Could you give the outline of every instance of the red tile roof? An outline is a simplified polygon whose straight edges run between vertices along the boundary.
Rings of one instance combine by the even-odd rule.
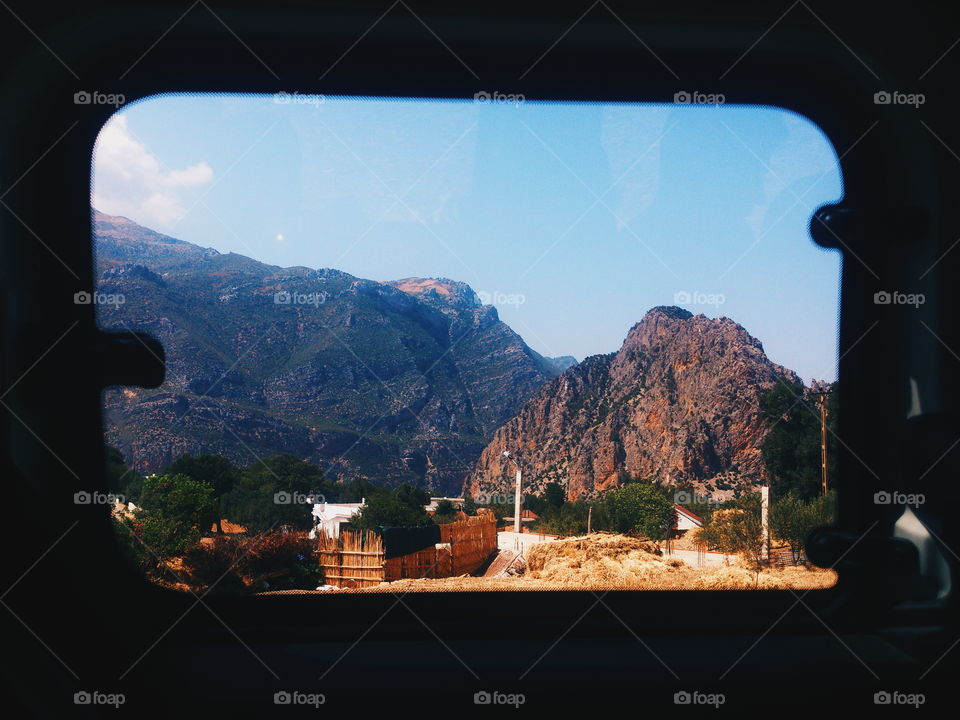
[[[688,509],[678,504],[674,505],[675,510],[693,519],[702,524],[703,523],[703,519]]]

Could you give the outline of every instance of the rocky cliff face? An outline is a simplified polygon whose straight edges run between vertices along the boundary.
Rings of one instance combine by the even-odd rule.
[[[526,491],[535,492],[553,480],[566,486],[570,498],[586,497],[617,484],[621,471],[671,482],[686,481],[705,491],[733,489],[732,484],[759,482],[764,474],[759,448],[764,434],[758,399],[780,378],[800,382],[793,372],[769,361],[760,342],[730,318],[711,319],[673,307],[654,308],[630,330],[619,352],[587,358],[538,390],[514,419],[499,429],[481,455],[464,489],[471,494],[507,490],[512,474],[502,455],[506,449],[518,454],[524,467]]]
[[[346,479],[363,477],[387,487],[408,481],[442,494],[456,493],[496,429],[516,414],[529,396],[561,371],[566,361],[540,357],[464,284],[442,279],[410,279],[387,283],[364,280],[339,271],[273,267],[236,254],[223,254],[161,235],[128,220],[95,213],[99,292],[124,297],[125,303],[98,306],[98,317],[104,327],[148,331],[164,343],[168,359],[166,381],[158,390],[112,389],[105,394],[106,435],[137,471],[156,472],[183,453],[219,453],[244,466],[272,453],[289,452],[322,465],[332,477]]]

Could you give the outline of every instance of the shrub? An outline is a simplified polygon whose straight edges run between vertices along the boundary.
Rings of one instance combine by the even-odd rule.
[[[312,589],[322,582],[322,573],[315,552],[315,542],[301,532],[273,531],[249,537],[216,537],[189,549],[184,556],[184,564],[193,582],[202,587],[216,583],[216,589],[223,591],[234,589],[233,577],[239,580],[241,587],[253,589],[273,588]]]
[[[376,530],[383,526],[406,527],[419,527],[432,524],[433,520],[425,511],[422,504],[417,504],[423,498],[419,493],[402,489],[410,486],[402,486],[395,492],[379,489],[366,498],[366,503],[351,520],[352,528],[362,530]]]
[[[809,502],[804,501],[792,493],[773,501],[770,510],[770,526],[773,533],[780,539],[789,544],[795,562],[799,562],[804,551],[806,540],[814,529],[834,522],[836,498],[834,490],[824,495],[820,496]]]
[[[244,526],[252,532],[265,532],[286,524],[300,530],[308,530],[312,525],[312,498],[319,502],[324,499],[331,500],[336,488],[324,478],[321,468],[292,455],[277,455],[260,461],[245,469],[231,491],[222,498],[223,514],[231,520]]]
[[[763,538],[761,516],[761,498],[759,493],[752,493],[729,503],[714,512],[710,522],[698,530],[697,539],[722,552],[741,555],[758,574],[761,566],[763,550]]]
[[[597,529],[605,529],[617,532],[642,536],[655,541],[661,541],[667,537],[673,525],[675,512],[673,503],[663,488],[649,481],[636,481],[607,491],[602,498],[603,512],[599,519],[602,525],[597,525]]]
[[[152,571],[165,560],[182,555],[189,547],[199,542],[203,529],[210,526],[215,510],[215,504],[212,498],[212,487],[182,475],[160,475],[144,479],[141,497],[142,506],[135,511],[132,516],[115,516],[114,521],[118,540],[125,553],[143,570]]]

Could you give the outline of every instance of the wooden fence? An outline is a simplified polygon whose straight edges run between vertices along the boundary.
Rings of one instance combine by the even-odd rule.
[[[342,587],[370,587],[384,582],[408,578],[441,578],[473,573],[497,550],[496,519],[485,515],[445,524],[440,526],[441,543],[403,556],[386,559],[381,536],[371,531],[342,531],[339,538],[332,538],[321,533],[318,547],[319,563],[323,570],[326,584]]]

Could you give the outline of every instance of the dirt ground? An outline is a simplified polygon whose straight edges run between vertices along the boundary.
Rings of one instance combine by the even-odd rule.
[[[772,568],[761,571],[758,576],[751,570],[742,566],[694,568],[681,560],[661,557],[654,546],[646,542],[620,535],[595,533],[588,536],[539,544],[529,549],[525,572],[521,575],[494,578],[470,577],[401,580],[368,588],[325,591],[340,593],[395,593],[418,592],[596,590],[639,590],[802,589],[829,588],[836,583],[836,575],[832,570],[798,567]]]

